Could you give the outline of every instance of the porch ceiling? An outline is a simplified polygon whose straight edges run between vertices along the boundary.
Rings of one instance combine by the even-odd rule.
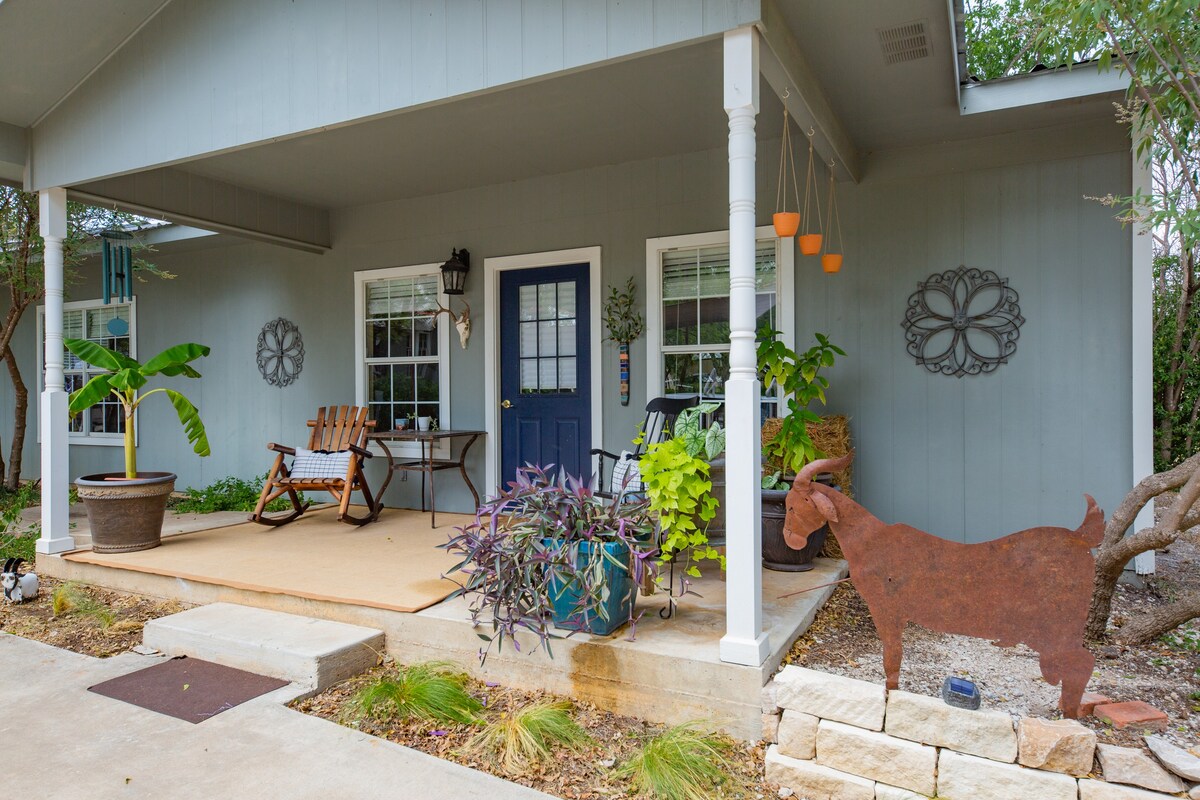
[[[118,2],[81,2],[77,0],[1,0],[0,5],[0,121],[21,127],[29,127],[67,94],[164,4],[164,0],[122,0]]]
[[[432,194],[609,164],[725,146],[728,126],[722,106],[722,47],[718,39],[536,82],[405,112],[376,120],[216,156],[182,165],[183,170],[270,194],[330,209]],[[780,133],[779,102],[766,91],[759,138],[777,137]]]

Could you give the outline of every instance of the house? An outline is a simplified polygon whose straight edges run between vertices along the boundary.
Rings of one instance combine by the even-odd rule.
[[[774,646],[763,631],[758,535],[759,422],[764,400],[755,374],[754,329],[767,315],[799,349],[820,330],[849,353],[831,371],[828,410],[849,415],[858,454],[856,496],[878,516],[975,542],[1036,524],[1075,524],[1088,491],[1110,509],[1151,466],[1149,243],[1090,198],[1148,185],[1111,105],[1123,95],[1121,76],[1081,66],[973,85],[964,77],[954,5],[943,0],[819,3],[790,0],[255,0],[127,0],[117,7],[61,0],[0,2],[0,176],[42,194],[48,292],[41,318],[24,320],[16,345],[27,375],[43,374],[40,445],[30,440],[26,463],[43,475],[42,554],[73,548],[65,507],[70,478],[119,466],[115,429],[102,416],[68,427],[65,391],[83,376],[60,360],[62,331],[112,338],[109,317],[127,320],[129,349],[143,356],[183,340],[213,347],[190,391],[209,426],[213,457],[196,460],[180,437],[153,433],[174,423],[166,405],[141,410],[141,465],[177,471],[184,486],[267,469],[266,441],[296,441],[318,405],[368,402],[383,428],[409,413],[436,416],[442,426],[487,431],[466,465],[478,486],[492,488],[525,457],[588,470],[587,450],[628,446],[648,397],[698,391],[724,400],[728,431],[728,594],[722,661],[759,666]],[[902,325],[917,284],[963,265],[993,272],[1019,297],[1019,339],[981,375],[941,375],[916,361]],[[134,302],[103,305],[97,268],[60,292],[66,197],[112,205],[212,234],[179,234],[157,246],[156,262],[179,277],[136,284]],[[812,140],[818,201],[826,208],[832,170],[844,244],[844,267],[833,275],[770,229],[786,117],[802,174]],[[603,340],[601,297],[634,277],[650,325],[632,347],[631,400],[621,405],[616,346]],[[283,389],[263,381],[255,357],[262,326],[280,317],[297,324],[305,346],[299,377]],[[438,296],[439,266],[458,248],[471,252],[464,296]],[[470,305],[474,331],[464,350],[448,324],[429,325],[436,304]],[[470,493],[446,479],[438,503],[469,512]],[[417,505],[415,481],[392,483],[388,505]],[[963,307],[950,320],[969,328],[977,307]]]

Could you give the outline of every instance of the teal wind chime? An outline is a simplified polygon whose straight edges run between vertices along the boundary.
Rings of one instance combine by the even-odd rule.
[[[103,296],[105,305],[111,303],[115,295],[118,302],[125,302],[133,298],[133,261],[132,250],[133,234],[119,230],[107,230],[102,235],[102,256]]]

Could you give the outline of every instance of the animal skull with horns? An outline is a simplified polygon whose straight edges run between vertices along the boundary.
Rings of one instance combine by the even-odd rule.
[[[457,315],[449,308],[439,304],[434,315],[435,325],[438,315],[444,313],[448,315],[457,329],[462,349],[467,349],[471,328],[470,308],[469,303],[464,302],[465,308],[461,315]]]

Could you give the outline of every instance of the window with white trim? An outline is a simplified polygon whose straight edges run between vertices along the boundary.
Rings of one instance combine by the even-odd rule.
[[[367,405],[372,419],[376,420],[376,432],[398,429],[400,420],[408,420],[408,428],[414,428],[417,417],[430,417],[441,428],[449,428],[449,320],[438,317],[440,282],[439,264],[359,271],[355,274],[357,355],[356,397],[359,405]]]
[[[729,375],[730,292],[728,232],[649,239],[647,249],[648,319],[649,397],[699,395],[703,400],[724,401],[724,383]],[[789,345],[793,339],[792,300],[792,270],[793,254],[790,247],[782,246],[770,227],[759,230],[755,253],[756,308],[755,330],[779,329]],[[773,394],[763,396],[762,417],[777,416],[779,398]]]
[[[134,302],[104,304],[101,300],[64,303],[64,338],[85,339],[136,359],[136,340]],[[77,443],[122,445],[125,425],[122,409],[116,397],[112,396],[69,419],[69,441]],[[68,393],[76,391],[97,375],[106,371],[87,364],[65,348],[63,357],[65,388]],[[38,307],[38,336],[40,345],[38,353],[40,388],[45,387],[43,355],[45,350],[44,307]]]

